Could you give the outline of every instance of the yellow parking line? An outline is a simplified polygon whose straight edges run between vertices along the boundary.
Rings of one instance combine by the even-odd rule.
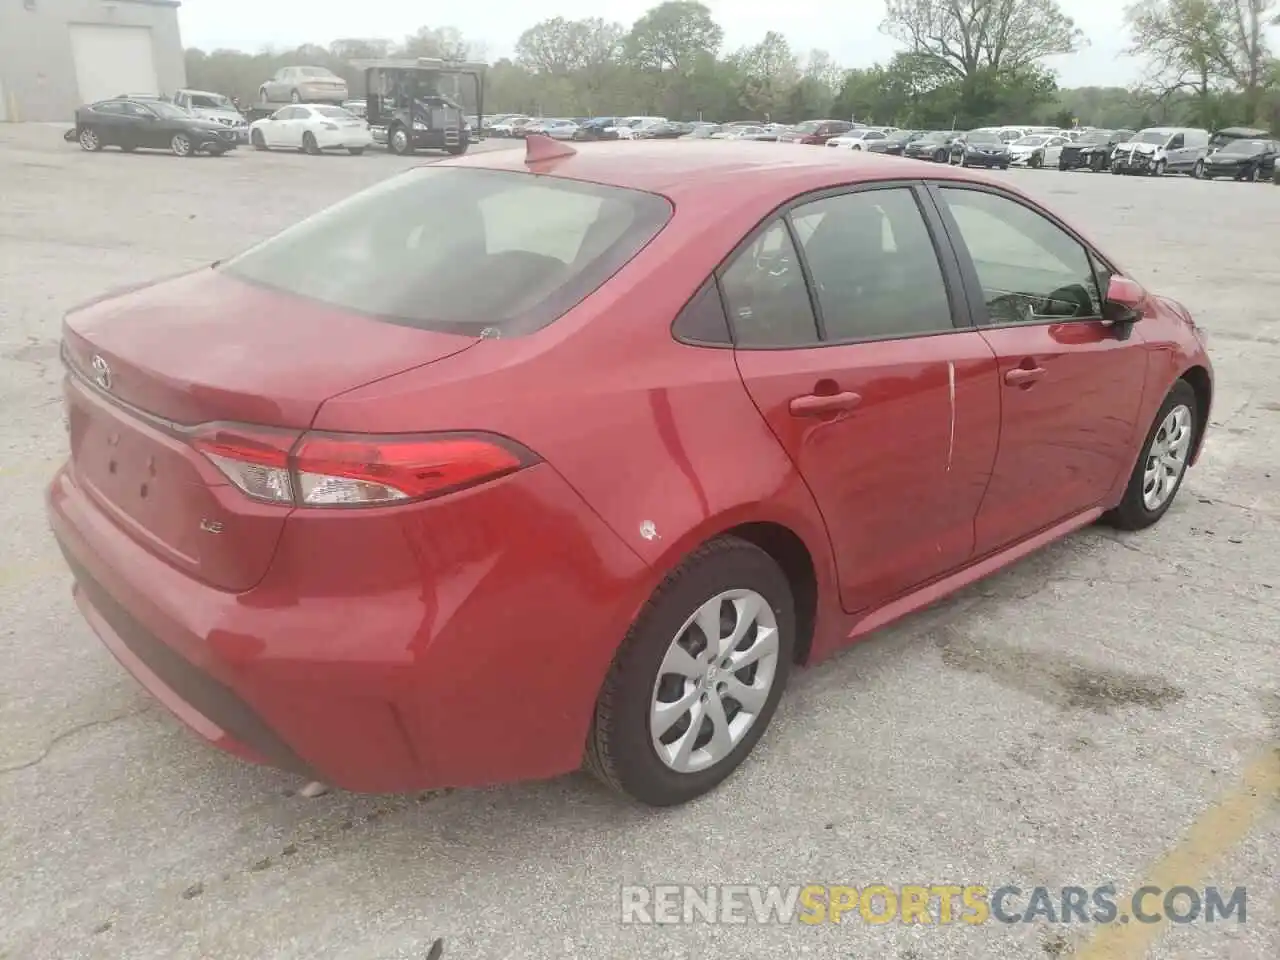
[[[1213,864],[1244,838],[1263,814],[1280,799],[1280,750],[1280,746],[1270,748],[1267,753],[1249,765],[1240,784],[1222,797],[1195,820],[1185,837],[1150,869],[1142,882],[1166,891],[1177,885],[1201,886],[1208,877]],[[1167,922],[1164,918],[1156,924],[1114,923],[1102,928],[1074,954],[1076,960],[1140,960],[1163,931]]]

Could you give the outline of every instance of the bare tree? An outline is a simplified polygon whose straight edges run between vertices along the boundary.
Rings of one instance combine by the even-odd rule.
[[[1209,118],[1209,98],[1215,90],[1226,87],[1238,90],[1242,95],[1246,122],[1257,122],[1263,93],[1271,81],[1270,52],[1266,37],[1267,22],[1277,0],[1143,0],[1127,9],[1126,17],[1133,35],[1129,53],[1146,57],[1151,66],[1149,81],[1159,96],[1165,97],[1179,90],[1193,91],[1201,103],[1203,117]]]
[[[1031,67],[1047,56],[1076,52],[1086,41],[1072,19],[1063,13],[1056,0],[886,0],[886,17],[881,26],[882,31],[908,45],[910,52],[936,61],[959,79],[969,79],[983,72],[1019,71]]]

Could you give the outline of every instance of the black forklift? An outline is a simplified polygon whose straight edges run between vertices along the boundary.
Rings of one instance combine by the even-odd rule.
[[[357,60],[351,65],[364,71],[366,83],[366,117],[375,142],[385,144],[389,151],[398,155],[409,155],[420,149],[441,150],[453,155],[462,155],[479,136],[483,118],[483,86],[487,63],[472,61],[424,58],[410,59]],[[469,96],[462,90],[467,79],[473,87],[476,123],[473,128],[461,103]]]

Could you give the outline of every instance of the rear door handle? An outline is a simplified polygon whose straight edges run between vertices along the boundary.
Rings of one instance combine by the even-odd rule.
[[[1045,369],[1038,367],[1029,368],[1023,367],[1017,367],[1006,372],[1004,379],[1007,384],[1014,385],[1023,385],[1031,383],[1042,377],[1046,373]]]
[[[862,398],[859,394],[851,392],[843,392],[835,394],[823,395],[812,394],[793,398],[790,402],[789,408],[792,415],[798,417],[821,417],[852,410],[861,403]]]

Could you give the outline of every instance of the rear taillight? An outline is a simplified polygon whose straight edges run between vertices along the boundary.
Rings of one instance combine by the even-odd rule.
[[[483,433],[448,433],[406,436],[336,434],[275,431],[236,425],[213,424],[196,430],[190,442],[238,489],[255,500],[301,506],[331,507],[393,504],[427,499],[496,479],[536,462],[536,456],[508,439]]]

